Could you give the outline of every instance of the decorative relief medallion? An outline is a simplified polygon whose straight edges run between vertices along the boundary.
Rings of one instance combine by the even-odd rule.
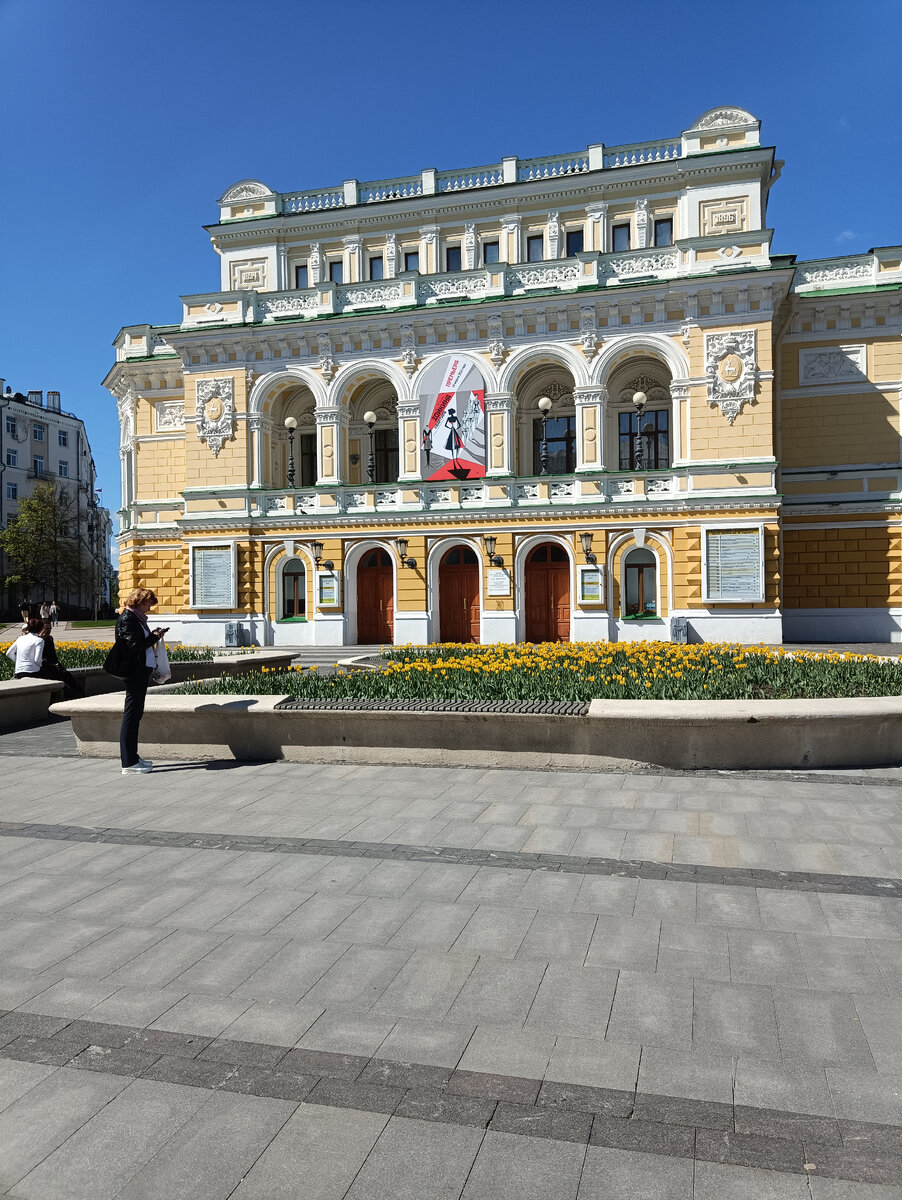
[[[730,234],[749,230],[749,199],[746,195],[736,197],[701,201],[699,205],[699,226],[702,235]]]
[[[756,124],[755,119],[751,114],[744,110],[732,108],[723,108],[713,110],[701,117],[692,129],[705,130]]]
[[[820,349],[800,349],[799,354],[799,385],[804,386],[832,382],[843,383],[866,379],[866,353],[864,345]]]
[[[710,407],[718,406],[731,426],[742,409],[743,405],[753,400],[757,374],[756,365],[756,330],[745,330],[737,332],[705,334],[705,354],[708,400]]]
[[[226,192],[222,199],[223,204],[236,202],[241,200],[261,198],[272,195],[271,191],[263,184],[251,181],[237,184]]]
[[[182,430],[184,426],[185,411],[183,402],[165,402],[154,404],[155,428],[156,432],[164,432],[172,430]]]
[[[234,433],[234,383],[231,377],[226,378],[198,380],[196,386],[195,419],[199,439],[205,442],[217,458],[224,441],[232,437]]]

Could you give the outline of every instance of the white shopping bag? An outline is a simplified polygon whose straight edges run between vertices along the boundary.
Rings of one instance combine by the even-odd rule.
[[[157,684],[165,684],[171,677],[171,672],[167,653],[164,640],[161,638],[155,645],[156,666],[153,672],[153,682]]]

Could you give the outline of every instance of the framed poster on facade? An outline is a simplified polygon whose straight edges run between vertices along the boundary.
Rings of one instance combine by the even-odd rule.
[[[704,539],[704,555],[703,574],[705,585],[704,602],[759,602],[764,599],[763,582],[763,539],[761,527],[731,529],[706,529]]]
[[[192,608],[216,608],[231,609],[235,607],[235,579],[233,550],[231,546],[205,546],[192,548],[191,568]]]
[[[424,480],[464,480],[484,477],[486,472],[485,384],[479,370],[467,360],[455,355],[447,355],[433,362],[424,372],[419,390],[421,441],[421,475]]]
[[[504,568],[491,568],[486,572],[487,590],[487,595],[491,597],[510,596],[511,592],[511,579],[510,572]]]
[[[334,608],[340,606],[340,580],[337,572],[319,572],[316,577],[317,587],[317,607],[324,608]]]
[[[582,606],[605,605],[604,591],[603,572],[602,568],[591,565],[579,565],[577,569],[578,573],[578,603]]]

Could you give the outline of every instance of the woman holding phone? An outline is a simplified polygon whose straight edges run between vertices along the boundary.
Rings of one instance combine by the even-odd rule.
[[[147,613],[158,602],[155,594],[149,589],[137,588],[130,593],[116,623],[115,643],[104,665],[107,672],[125,680],[125,702],[120,735],[120,750],[123,775],[146,774],[152,770],[152,763],[138,756],[138,735],[140,720],[143,715],[147,690],[156,662],[154,647],[168,630],[164,628],[149,629]]]

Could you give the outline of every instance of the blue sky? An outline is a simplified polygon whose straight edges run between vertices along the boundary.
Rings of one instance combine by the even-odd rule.
[[[763,121],[763,138],[787,164],[767,211],[777,251],[818,258],[902,242],[902,152],[898,67],[902,38],[902,0],[784,0],[745,5],[693,0],[687,4],[509,0],[460,0],[445,6],[417,0],[282,0],[249,4],[244,0],[0,0],[0,146],[0,260],[3,264],[0,373],[16,391],[60,389],[63,407],[85,418],[108,507],[119,506],[118,430],[114,401],[99,384],[113,361],[111,342],[123,324],[171,324],[180,318],[179,296],[218,288],[218,262],[201,227],[217,219],[216,198],[234,181],[253,176],[282,191],[413,173],[428,165],[446,169],[576,150],[598,141],[610,145],[676,135],[707,109],[724,103],[747,108]]]

